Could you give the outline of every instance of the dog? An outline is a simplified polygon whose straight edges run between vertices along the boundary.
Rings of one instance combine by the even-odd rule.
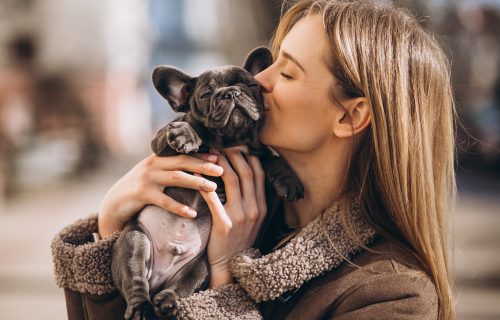
[[[174,111],[185,113],[158,131],[151,144],[152,150],[160,156],[206,152],[210,149],[224,149],[232,146],[247,145],[250,154],[259,156],[266,175],[266,196],[268,200],[278,197],[295,200],[303,197],[303,188],[297,176],[285,161],[258,142],[258,132],[264,121],[264,104],[259,85],[253,76],[272,64],[272,55],[267,48],[261,47],[253,50],[246,58],[243,67],[229,66],[214,68],[203,73],[197,77],[192,77],[180,70],[170,66],[158,66],[153,72],[153,82],[156,89],[168,102]],[[208,287],[209,271],[206,249],[211,228],[211,214],[199,191],[185,188],[170,187],[163,190],[166,194],[181,203],[192,206],[198,213],[195,219],[184,218],[153,205],[146,206],[135,218],[128,222],[113,247],[112,274],[116,286],[127,302],[126,319],[150,319],[156,317],[163,319],[175,319],[178,314],[178,299]],[[220,178],[207,177],[216,182],[218,195],[224,200],[223,182]]]

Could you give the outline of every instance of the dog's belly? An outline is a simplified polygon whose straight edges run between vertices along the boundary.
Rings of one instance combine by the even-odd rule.
[[[211,223],[210,214],[200,215],[200,209],[197,210],[200,216],[194,219],[185,218],[171,213],[153,205],[145,207],[138,216],[137,220],[151,241],[151,255],[148,261],[148,272],[147,277],[151,292],[156,291],[161,287],[169,283],[182,267],[200,254],[206,247],[210,233]],[[196,197],[202,197],[198,192],[194,200],[199,201]]]

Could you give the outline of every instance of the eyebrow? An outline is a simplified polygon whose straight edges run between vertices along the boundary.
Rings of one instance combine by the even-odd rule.
[[[282,52],[281,50],[283,56],[288,59],[295,63],[304,73],[306,73],[305,69],[298,61],[298,60],[291,55],[289,53],[282,50]]]

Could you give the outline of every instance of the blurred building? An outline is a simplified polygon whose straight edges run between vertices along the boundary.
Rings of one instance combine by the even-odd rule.
[[[143,154],[149,153],[149,141],[153,133],[175,116],[168,105],[156,92],[151,83],[151,72],[155,65],[170,64],[196,75],[206,68],[224,64],[241,64],[247,52],[259,45],[266,45],[279,12],[279,1],[181,0],[120,0],[99,1],[21,0],[1,0],[0,8],[0,187],[6,194],[28,187],[33,188],[98,165],[102,155]]]
[[[144,77],[144,72],[148,65],[151,45],[147,2],[136,0],[112,1],[59,1],[55,0],[15,1],[5,0],[0,2],[0,121],[2,129],[0,133],[0,169],[0,184],[7,193],[28,186],[35,188],[68,175],[98,166],[102,154],[138,153],[147,151],[150,136],[149,103]]]

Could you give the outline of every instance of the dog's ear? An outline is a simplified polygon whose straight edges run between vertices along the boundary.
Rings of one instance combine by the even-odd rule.
[[[182,71],[173,67],[167,66],[159,66],[154,69],[152,76],[153,83],[158,92],[167,100],[172,108],[176,112],[187,112],[189,109],[189,99],[193,92],[197,78],[188,75]]]
[[[269,49],[265,47],[259,47],[252,50],[248,55],[243,65],[243,68],[248,71],[253,75],[255,75],[261,71],[265,69],[271,65],[273,61],[272,55]]]

